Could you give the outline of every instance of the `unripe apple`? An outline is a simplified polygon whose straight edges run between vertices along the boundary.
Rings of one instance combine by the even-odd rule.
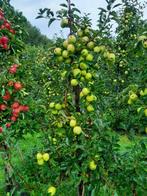
[[[90,29],[88,28],[87,27],[84,31],[85,34],[88,35],[90,34]]]
[[[94,47],[94,43],[95,42],[91,41],[87,44],[87,46],[91,51]]]
[[[113,53],[108,53],[108,57],[107,55],[109,61],[115,62],[115,54]]]
[[[44,161],[48,161],[50,157],[48,153],[44,153],[43,155],[43,159]]]
[[[60,48],[55,48],[54,53],[55,55],[60,56],[62,51],[62,49]]]
[[[82,70],[81,73],[81,75],[85,76],[87,72],[85,71],[87,70]]]
[[[83,36],[85,37],[82,37],[82,42],[85,44],[89,42],[89,38],[87,36]]]
[[[87,49],[83,49],[81,52],[81,55],[85,57],[86,56],[88,55],[88,50]]]
[[[94,51],[95,53],[99,53],[101,50],[102,49],[98,46],[96,46],[95,48],[94,46]]]
[[[62,109],[62,105],[58,103],[56,104],[55,105],[55,109],[57,110],[61,110]]]
[[[93,95],[88,95],[86,98],[87,101],[90,102],[94,101],[95,100],[95,96]]]
[[[54,186],[50,186],[48,189],[48,194],[49,192],[50,196],[54,196],[56,193],[56,188]]]
[[[73,69],[73,73],[74,77],[75,77],[81,73],[81,70],[77,68],[75,69]]]
[[[83,36],[83,31],[81,30],[80,29],[77,33],[78,36],[81,37]]]
[[[73,44],[69,44],[67,47],[67,51],[71,53],[74,53],[75,52],[75,48]]]
[[[68,43],[72,43],[71,44],[76,42],[76,37],[74,35],[70,35],[68,38]]]
[[[89,165],[89,169],[92,170],[96,170],[97,166],[98,165],[96,165],[94,160],[90,161]]]
[[[57,62],[61,62],[60,63],[64,61],[64,58],[62,56],[58,56],[57,58]]]
[[[58,111],[56,110],[52,110],[52,112],[51,110],[52,114],[56,115],[57,113],[58,115]]]
[[[88,88],[83,88],[82,90],[82,94],[86,96],[87,95],[91,92],[90,91]]]
[[[143,47],[146,48],[147,48],[147,41],[144,41],[143,43]]]
[[[67,58],[65,61],[65,63],[70,64],[72,60],[70,59],[72,58]]]
[[[93,60],[93,55],[92,54],[88,54],[86,57],[86,60],[92,62]]]
[[[68,27],[68,19],[66,18],[64,18],[62,19],[60,24],[62,28]]]
[[[134,93],[132,93],[129,98],[134,101],[135,100],[139,97]]]
[[[92,74],[91,73],[87,73],[85,76],[86,79],[89,80],[92,78]]]
[[[76,136],[77,135],[81,134],[82,130],[80,126],[76,126],[73,128],[73,132]]]
[[[64,50],[62,53],[62,57],[64,58],[68,58],[69,56],[69,54],[67,50]]]
[[[37,153],[36,158],[39,160],[43,158],[42,154],[41,153]]]
[[[66,48],[67,48],[68,44],[68,40],[65,40],[63,43],[63,47]]]
[[[76,125],[76,120],[75,119],[71,119],[70,122],[70,127],[75,127]]]
[[[132,100],[130,98],[128,101],[129,106],[131,103],[132,105]]]
[[[88,105],[87,108],[88,113],[89,112],[93,112],[94,111],[94,107],[92,105]]]
[[[85,69],[86,70],[87,68],[87,64],[82,62],[80,64],[80,68],[84,70]]]
[[[55,103],[53,102],[52,101],[49,105],[50,108],[54,108],[55,107]]]
[[[44,160],[42,159],[38,159],[37,161],[38,165],[43,165],[44,164]]]
[[[78,85],[78,81],[76,79],[72,79],[71,82],[71,86],[77,86]]]

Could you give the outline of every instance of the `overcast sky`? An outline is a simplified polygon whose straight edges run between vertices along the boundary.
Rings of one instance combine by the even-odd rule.
[[[65,0],[11,0],[11,5],[12,5],[18,10],[23,12],[24,16],[26,16],[29,21],[35,26],[36,26],[40,29],[41,33],[46,35],[50,38],[52,38],[55,33],[60,33],[59,23],[57,22],[53,23],[50,27],[49,29],[47,26],[47,22],[49,22],[45,19],[35,19],[35,18],[37,15],[39,8],[43,8],[47,7],[52,9],[50,10],[56,11],[61,7],[58,5],[65,2]],[[96,22],[98,18],[98,13],[97,8],[100,7],[105,7],[106,5],[106,1],[104,0],[71,0],[72,2],[76,4],[77,8],[79,8],[80,9],[82,13],[91,13],[91,17],[94,27],[96,24]],[[147,7],[144,12],[144,17],[147,18]],[[140,2],[144,2],[144,0],[139,0]],[[117,0],[118,3],[121,0]]]

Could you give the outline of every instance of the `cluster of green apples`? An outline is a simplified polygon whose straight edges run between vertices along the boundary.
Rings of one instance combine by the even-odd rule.
[[[74,128],[73,129],[73,133],[76,135],[80,135],[82,132],[82,128],[81,127],[77,125],[77,121],[72,115],[70,118],[70,122],[69,123],[70,127]]]
[[[52,114],[56,115],[57,113],[58,115],[59,111],[61,111],[64,107],[65,109],[65,105],[63,102],[62,104],[60,103],[51,102],[49,105],[49,107],[51,110]]]
[[[39,154],[38,152],[36,156],[37,160],[37,164],[39,165],[43,165],[45,161],[46,162],[49,161],[50,157],[49,153],[43,153],[43,154],[39,152]]]

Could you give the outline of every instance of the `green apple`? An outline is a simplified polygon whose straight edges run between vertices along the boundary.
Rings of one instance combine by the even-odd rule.
[[[147,41],[144,41],[143,43],[143,47],[146,48],[147,48]]]
[[[69,45],[71,42],[71,44],[76,42],[76,37],[73,35],[69,35],[68,40]]]
[[[70,127],[75,127],[76,125],[77,124],[75,119],[71,119],[70,122]]]
[[[82,130],[80,126],[75,126],[73,129],[74,134],[77,135],[81,134]]]
[[[60,48],[55,48],[54,52],[56,56],[57,55],[60,56],[62,52],[62,49]]]
[[[72,58],[67,58],[64,62],[68,64],[70,64],[72,60],[70,59]]]
[[[96,46],[95,48],[94,46],[94,51],[95,53],[99,53],[101,50],[102,49],[98,46]]]
[[[89,165],[89,169],[92,170],[96,170],[97,166],[98,165],[96,165],[94,160],[90,161]]]
[[[87,64],[83,62],[80,63],[80,68],[84,70],[88,69],[87,68]]]
[[[44,160],[42,159],[38,159],[37,162],[38,165],[43,165],[44,164]]]
[[[61,61],[62,63],[64,59],[63,56],[58,56],[57,58],[57,62],[61,63]]]
[[[74,53],[75,51],[75,46],[73,44],[69,44],[67,47],[67,51],[71,53]]]
[[[82,38],[82,42],[85,44],[89,42],[89,37],[85,36],[83,37]]]
[[[92,74],[90,73],[86,73],[85,77],[88,81],[89,80],[92,78]]]
[[[90,34],[90,29],[88,28],[87,27],[84,31],[85,34],[88,35]]]
[[[39,160],[43,158],[42,154],[41,153],[37,153],[36,158]]]
[[[49,105],[50,108],[54,108],[55,107],[55,103],[53,102],[52,101]]]
[[[74,70],[72,71],[74,76],[75,77],[80,74],[81,74],[81,70],[77,68],[76,69],[72,69]]]
[[[54,186],[50,186],[48,189],[48,194],[49,192],[50,196],[54,196],[56,193],[56,188]]]
[[[52,114],[56,115],[57,113],[58,115],[58,111],[56,110],[52,110]]]
[[[48,161],[50,157],[48,153],[44,153],[43,155],[43,159],[44,161]]]
[[[88,54],[86,57],[86,60],[92,62],[93,60],[93,55],[92,54]]]
[[[85,87],[86,88],[83,88],[81,92],[82,92],[82,94],[86,96],[87,95],[91,92],[90,91],[89,89]]]
[[[81,30],[80,29],[77,33],[78,36],[81,37],[83,36],[83,31]]]
[[[87,107],[87,111],[89,112],[93,112],[94,110],[94,108],[90,103]]]
[[[90,102],[94,101],[95,100],[95,96],[93,95],[88,95],[86,98],[87,101]]]
[[[95,42],[91,41],[87,44],[87,46],[91,51],[94,47],[94,43]]]
[[[109,53],[108,56],[107,56],[109,61],[115,62],[115,54],[113,53]]]
[[[58,103],[56,104],[55,105],[55,109],[57,110],[61,110],[62,109],[62,105]]]
[[[135,100],[139,97],[134,93],[132,93],[129,98],[134,101]]]
[[[85,76],[87,72],[85,71],[87,70],[82,70],[81,73],[81,75]]]
[[[68,19],[66,18],[64,18],[62,19],[60,24],[62,28],[68,27]]]
[[[76,79],[72,79],[71,82],[71,86],[77,86],[78,85],[78,81]]]
[[[66,48],[67,48],[68,44],[68,40],[65,40],[63,43],[63,47]]]
[[[86,56],[88,55],[88,50],[87,49],[83,49],[81,52],[81,55],[85,57]]]
[[[67,50],[64,50],[62,53],[62,57],[64,58],[68,58],[69,56],[69,54]]]

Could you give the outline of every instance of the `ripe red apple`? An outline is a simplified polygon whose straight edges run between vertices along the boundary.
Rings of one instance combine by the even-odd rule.
[[[7,108],[8,107],[4,104],[0,104],[0,110],[5,111]]]
[[[11,118],[11,121],[15,122],[17,119],[17,117],[13,116],[11,116],[10,120]]]
[[[3,129],[4,128],[0,127],[0,133],[2,133]]]
[[[15,82],[14,85],[15,90],[19,91],[20,90],[22,89],[22,84],[19,82]]]
[[[6,127],[9,128],[11,125],[11,123],[6,123]]]
[[[12,109],[15,109],[19,107],[20,106],[19,102],[14,102],[11,106]]]
[[[1,98],[3,98],[3,100],[8,101],[11,99],[11,95],[10,95],[9,91],[6,91],[5,95]]]
[[[9,69],[9,73],[14,74],[16,73],[17,69],[17,67],[13,66],[12,65]]]
[[[8,43],[9,40],[8,37],[4,36],[1,37],[1,42],[3,45]]]

